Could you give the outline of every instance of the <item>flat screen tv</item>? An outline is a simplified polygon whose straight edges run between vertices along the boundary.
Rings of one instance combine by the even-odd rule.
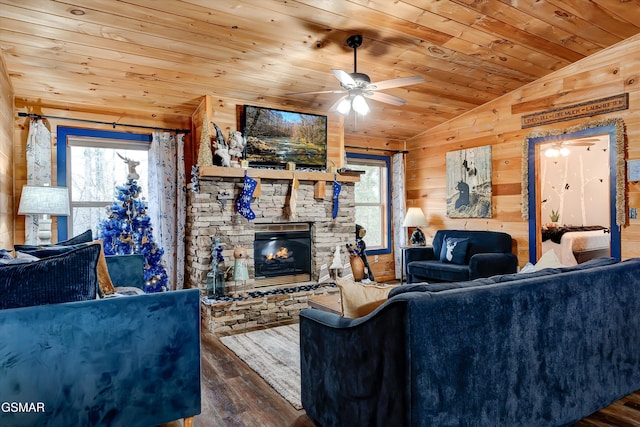
[[[245,154],[250,166],[259,166],[282,167],[289,162],[295,163],[297,168],[322,169],[326,168],[327,148],[327,116],[245,105],[243,116],[243,128],[246,139]]]

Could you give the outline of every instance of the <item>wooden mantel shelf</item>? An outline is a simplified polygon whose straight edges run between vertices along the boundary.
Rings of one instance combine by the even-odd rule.
[[[279,180],[292,180],[294,176],[299,180],[303,181],[334,181],[334,173],[315,171],[300,171],[248,168],[248,175],[253,178],[257,178]],[[239,178],[244,177],[245,169],[241,168],[237,168],[214,166],[201,166],[199,170],[200,177],[218,177]],[[337,180],[340,182],[358,182],[361,174],[365,172],[350,171],[349,173],[337,173]]]

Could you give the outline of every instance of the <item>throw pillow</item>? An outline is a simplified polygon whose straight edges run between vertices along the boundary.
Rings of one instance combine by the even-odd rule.
[[[534,264],[533,264],[529,262],[518,272],[516,273],[521,274],[530,273],[536,271],[535,268]]]
[[[13,246],[16,251],[31,251],[41,249],[47,247],[69,246],[76,245],[82,243],[88,243],[93,241],[92,234],[92,230],[88,230],[80,234],[64,241],[59,242],[52,244],[41,245],[37,245],[19,244]]]
[[[100,247],[96,245],[84,245],[79,248],[60,255],[23,264],[5,265],[0,266],[0,309],[3,309],[95,299],[97,292],[97,264],[100,252]]]
[[[115,292],[115,288],[111,279],[108,268],[107,262],[105,258],[104,252],[103,243],[102,239],[98,239],[90,244],[100,245],[100,255],[98,261],[97,267],[99,291],[101,297],[109,296]]]
[[[381,305],[388,299],[388,295],[391,290],[400,285],[362,284],[349,279],[339,278],[335,280],[340,290],[342,309],[342,316],[350,318],[356,318],[365,316],[373,311]]]
[[[12,251],[4,249],[0,249],[0,259],[13,259]]]
[[[534,267],[535,271],[538,271],[547,268],[556,268],[565,267],[565,265],[561,264],[554,250],[549,250],[543,254]]]
[[[466,256],[469,242],[469,238],[454,238],[445,236],[440,253],[440,261],[442,262],[462,265],[466,263]]]

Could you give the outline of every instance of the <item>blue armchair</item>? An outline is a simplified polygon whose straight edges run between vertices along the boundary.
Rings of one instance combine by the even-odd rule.
[[[471,280],[500,274],[515,273],[517,269],[517,257],[512,252],[512,238],[508,233],[488,231],[447,230],[438,230],[434,237],[432,247],[412,247],[405,250],[404,260],[408,283],[427,282],[453,282]]]

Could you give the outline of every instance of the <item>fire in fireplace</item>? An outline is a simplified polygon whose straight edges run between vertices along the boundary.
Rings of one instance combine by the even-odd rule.
[[[280,284],[285,284],[311,281],[311,239],[310,226],[307,222],[291,224],[256,224],[255,229],[254,254],[255,280],[256,287]]]

